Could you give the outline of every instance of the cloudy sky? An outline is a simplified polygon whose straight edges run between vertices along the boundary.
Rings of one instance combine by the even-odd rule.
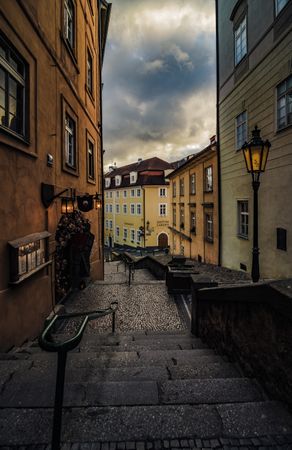
[[[103,70],[103,108],[105,163],[106,167],[114,162],[119,166],[136,161],[139,157],[145,158],[157,156],[168,161],[174,161],[203,148],[209,143],[209,139],[215,132],[215,101],[216,87],[215,58],[215,0],[112,0],[112,11]]]

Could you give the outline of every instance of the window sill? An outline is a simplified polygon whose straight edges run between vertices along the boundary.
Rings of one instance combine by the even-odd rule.
[[[66,163],[63,167],[63,171],[64,171],[76,177],[79,177],[79,173],[78,170],[67,164]]]
[[[288,124],[290,125],[286,125],[286,126],[281,128],[277,128],[276,133],[275,131],[275,135],[277,135],[292,128],[292,124]]]
[[[213,193],[213,189],[209,189],[211,190],[204,190],[204,193]]]
[[[87,177],[87,182],[91,184],[96,185],[96,180],[93,178]]]
[[[248,236],[246,236],[238,234],[237,237],[240,239],[247,241],[249,240]]]
[[[212,244],[214,243],[214,240],[210,238],[205,238],[205,242]]]

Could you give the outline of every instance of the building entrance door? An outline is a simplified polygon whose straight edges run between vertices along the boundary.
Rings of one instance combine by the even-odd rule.
[[[161,248],[167,248],[168,246],[168,237],[166,233],[161,233],[158,238],[158,246]]]

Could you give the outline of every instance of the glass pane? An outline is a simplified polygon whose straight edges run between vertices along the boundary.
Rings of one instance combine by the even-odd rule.
[[[0,88],[0,105],[4,110],[5,108],[5,93],[4,89]]]
[[[277,89],[278,93],[278,96],[284,93],[286,89],[286,83],[285,81],[283,82],[279,85]]]
[[[15,98],[10,96],[9,97],[9,113],[11,113],[11,114],[16,116],[17,112],[17,103]]]
[[[9,76],[9,95],[14,97],[16,100],[17,94],[17,83],[13,78]]]
[[[17,131],[17,121],[16,116],[10,113],[9,116],[9,128],[14,131]]]
[[[0,40],[0,55],[4,58],[6,59],[6,48],[2,42]]]
[[[287,89],[288,89],[292,88],[292,76],[290,76],[287,80]]]
[[[10,65],[21,75],[23,76],[24,74],[24,66],[22,62],[19,59],[14,53],[10,52],[10,56],[9,61]]]
[[[5,109],[1,107],[0,108],[0,121],[1,125],[2,125],[6,126],[6,122]]]
[[[288,94],[287,97],[287,112],[290,113],[292,112],[292,94]]]
[[[5,88],[5,73],[3,69],[0,69],[0,88],[1,86],[4,90]]]

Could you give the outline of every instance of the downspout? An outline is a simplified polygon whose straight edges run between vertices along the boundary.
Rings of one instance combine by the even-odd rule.
[[[216,125],[217,157],[217,162],[218,192],[218,265],[221,266],[222,262],[222,208],[221,185],[221,165],[220,142],[219,114],[219,96],[220,92],[219,85],[219,34],[218,15],[219,11],[218,0],[216,0]]]
[[[146,222],[145,213],[146,209],[145,202],[145,190],[143,186],[141,186],[141,187],[143,194],[143,216],[144,226],[143,224],[144,228],[144,248],[146,248]]]

